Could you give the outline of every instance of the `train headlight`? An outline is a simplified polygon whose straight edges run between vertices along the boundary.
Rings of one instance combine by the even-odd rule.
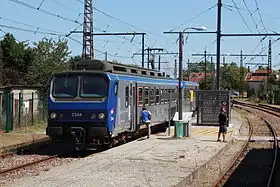
[[[56,119],[57,118],[57,114],[54,112],[53,111],[50,115],[50,119]]]
[[[105,114],[103,113],[99,113],[98,116],[99,119],[101,120],[105,118]]]

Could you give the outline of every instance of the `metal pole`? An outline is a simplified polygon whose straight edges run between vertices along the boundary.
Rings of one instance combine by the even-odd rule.
[[[149,46],[147,50],[148,56],[147,54],[148,57],[147,64],[148,62],[147,66],[149,69],[149,62],[150,58],[149,60],[150,54],[150,50]]]
[[[220,55],[221,45],[220,47],[221,41],[221,22],[222,6],[222,0],[218,0],[218,4],[217,17],[217,49],[216,54],[217,52],[217,57],[216,62],[217,62],[216,66],[217,64],[216,71],[216,89],[219,90],[220,88]]]
[[[204,82],[205,86],[204,84],[206,90],[206,86],[207,80],[206,82],[207,76],[207,61],[206,57],[207,59],[206,53],[207,53],[205,49],[204,54],[204,63],[205,61],[204,68]]]
[[[271,39],[269,40],[268,53],[268,70],[267,74],[268,72],[267,81],[267,102],[270,103],[270,99],[268,98],[270,98],[269,93],[270,88],[269,79],[271,76],[271,67],[272,69],[271,64]]]
[[[174,73],[174,79],[177,79],[177,59],[175,59]]]
[[[243,58],[242,51],[241,49],[240,58],[240,77],[241,91],[241,98],[243,98]]]
[[[107,62],[108,57],[107,50],[105,53],[105,59]]]
[[[180,32],[179,35],[179,82],[178,80],[179,84],[178,86],[179,92],[179,97],[178,110],[179,118],[177,119],[182,120],[182,86],[181,88],[183,73],[182,69],[183,55],[183,33]]]
[[[161,60],[161,56],[159,54],[159,62],[158,67],[158,71],[160,71],[161,65],[160,67]]]
[[[215,88],[215,75],[214,77],[215,73],[215,66],[213,64],[213,58],[211,55],[211,69],[214,68],[214,70],[210,72],[214,74],[210,76],[213,76],[212,81],[212,90],[216,89]]]
[[[145,43],[144,39],[145,41],[144,36],[146,35],[142,34],[142,68],[144,68],[144,54],[145,48],[144,50],[145,46],[145,44],[144,41]]]
[[[187,79],[189,82],[190,70],[190,59],[188,59],[188,68],[187,73],[188,71],[187,76],[188,76]]]

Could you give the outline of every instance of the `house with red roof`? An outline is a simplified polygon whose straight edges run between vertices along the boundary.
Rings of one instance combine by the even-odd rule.
[[[200,73],[202,72],[197,73],[195,72],[191,72],[188,78],[187,79],[187,80],[198,83],[200,82],[200,80],[204,79],[205,75],[205,73]],[[212,73],[207,73],[206,76],[210,76],[211,77],[215,75]]]
[[[259,95],[264,84],[268,77],[268,73],[269,71],[265,69],[260,69],[253,72],[248,72],[246,76],[244,81],[246,82],[247,86],[247,90],[248,96],[252,95],[254,93],[255,95]],[[270,69],[270,73],[272,72]]]

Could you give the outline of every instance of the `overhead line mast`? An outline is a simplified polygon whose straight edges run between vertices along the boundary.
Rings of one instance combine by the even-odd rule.
[[[84,0],[84,12],[83,31],[83,46],[82,59],[94,59],[94,55],[93,40],[93,13],[92,0]]]

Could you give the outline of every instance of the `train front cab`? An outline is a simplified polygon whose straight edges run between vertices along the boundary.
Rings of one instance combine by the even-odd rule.
[[[109,144],[110,136],[111,136],[116,114],[116,95],[117,85],[115,81],[110,80],[110,78],[107,74],[101,73],[77,72],[68,72],[67,74],[63,73],[58,74],[51,80],[48,106],[49,112],[48,125],[46,129],[46,134],[54,141],[82,147],[94,147],[101,144]]]

